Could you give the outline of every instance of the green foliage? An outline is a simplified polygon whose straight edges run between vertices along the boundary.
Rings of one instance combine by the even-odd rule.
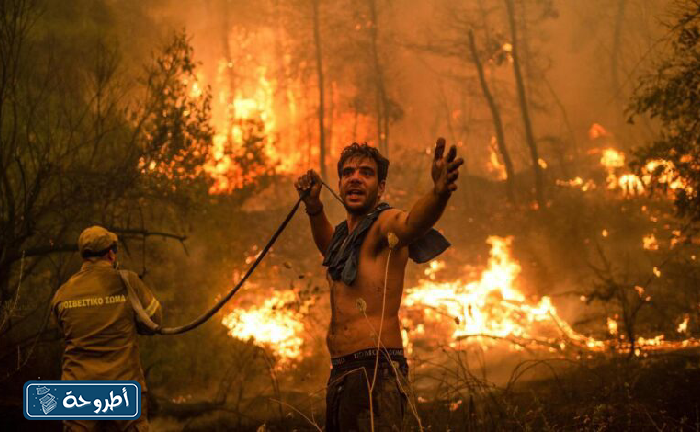
[[[196,64],[193,59],[193,51],[185,33],[176,34],[171,42],[164,46],[149,68],[146,83],[145,107],[133,116],[143,122],[141,144],[144,152],[140,165],[161,183],[176,182],[178,187],[187,186],[194,181],[204,179],[205,174],[200,167],[205,163],[214,132],[208,122],[210,115],[210,94],[199,87],[196,75]]]
[[[688,0],[679,3],[674,22],[670,27],[670,52],[656,67],[656,72],[642,79],[631,101],[630,111],[632,115],[647,114],[661,123],[661,135],[652,143],[637,150],[634,164],[638,169],[650,160],[663,159],[672,163],[675,167],[675,176],[682,179],[690,187],[675,189],[675,204],[680,214],[696,221],[700,220],[700,143],[700,122],[698,122],[698,108],[700,101],[700,0]],[[662,174],[658,168],[654,174],[657,176]]]
[[[262,121],[254,119],[241,120],[242,137],[241,142],[235,144],[237,148],[236,152],[232,155],[232,160],[236,166],[240,168],[243,181],[242,186],[242,192],[245,197],[256,189],[269,183],[269,176],[274,175],[274,170],[268,167],[269,163],[266,156],[264,148],[266,143],[265,130],[265,126]]]
[[[90,224],[101,224],[118,231],[178,231],[185,210],[193,208],[192,201],[206,197],[206,177],[198,168],[204,161],[211,142],[212,130],[209,125],[209,94],[192,94],[187,82],[192,83],[197,72],[191,48],[185,34],[177,34],[155,54],[151,65],[134,67],[123,60],[134,56],[120,49],[112,6],[102,2],[74,3],[71,7],[83,25],[78,27],[65,25],[66,17],[60,13],[52,15],[52,2],[25,0],[10,0],[0,7],[0,133],[0,307],[12,300],[18,289],[20,260],[24,267],[22,288],[37,294],[41,286],[41,302],[46,300],[44,290],[55,290],[68,275],[70,257],[56,254],[75,251],[78,233]],[[13,322],[28,318],[21,314],[18,319],[9,319],[1,332],[12,332]],[[47,273],[52,284],[42,285]],[[14,336],[3,341],[12,346]],[[41,305],[33,312],[46,310]]]

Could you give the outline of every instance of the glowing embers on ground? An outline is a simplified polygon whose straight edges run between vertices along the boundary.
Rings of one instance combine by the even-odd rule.
[[[559,317],[555,308],[548,297],[543,297],[538,301],[529,301],[517,287],[520,267],[510,256],[511,237],[505,238],[490,236],[487,241],[491,246],[491,255],[486,269],[482,271],[478,280],[466,282],[460,280],[438,283],[424,279],[419,286],[407,290],[405,301],[405,317],[402,323],[412,338],[420,337],[427,326],[445,328],[452,333],[444,335],[444,342],[432,337],[433,342],[454,345],[461,339],[471,338],[480,343],[502,339],[512,343],[514,347],[532,345],[543,345],[553,349],[563,349],[569,346],[593,348],[602,348],[605,343],[576,333]]]
[[[700,346],[700,340],[696,338],[691,337],[681,340],[665,340],[665,334],[660,334],[652,337],[637,336],[634,345],[634,355],[638,357],[643,356],[648,356],[649,351],[656,351],[670,350]],[[606,344],[611,351],[623,354],[629,353],[631,345],[627,340],[626,334],[620,332],[618,325],[618,314],[613,317],[608,317],[607,322],[608,334],[614,338],[606,341]],[[689,314],[685,314],[683,321],[678,324],[676,328],[677,333],[686,335],[688,331],[687,327],[690,320]],[[635,287],[641,296],[645,291],[640,287]],[[646,301],[650,301],[650,297],[646,297]]]
[[[654,234],[652,233],[651,233],[643,237],[642,241],[643,245],[643,249],[653,251],[659,250],[659,244]]]
[[[557,179],[555,183],[559,186],[565,187],[576,188],[580,188],[583,192],[597,188],[596,187],[595,182],[591,180],[584,181],[580,175],[570,180],[563,180]]]
[[[295,359],[301,357],[304,340],[302,336],[304,332],[303,315],[294,308],[289,306],[297,303],[297,298],[295,292],[291,290],[275,290],[265,295],[269,297],[257,305],[253,304],[248,307],[243,307],[236,305],[234,311],[223,317],[222,323],[229,328],[229,335],[244,340],[253,339],[255,344],[271,349],[278,358],[282,360]]]
[[[626,197],[640,196],[646,191],[654,187],[669,192],[670,197],[675,191],[682,190],[687,194],[693,195],[697,194],[686,179],[680,176],[675,164],[668,160],[658,159],[650,160],[635,173],[630,172],[625,153],[609,145],[614,143],[613,136],[601,124],[593,123],[588,132],[589,140],[604,144],[602,148],[592,148],[587,154],[600,155],[599,162],[606,172],[605,189],[620,192]],[[561,187],[580,189],[585,192],[596,188],[595,180],[590,179],[586,181],[580,175],[570,179],[559,179],[554,182]],[[681,164],[688,164],[693,162],[693,155],[687,154],[678,159]]]
[[[688,193],[695,193],[686,180],[679,176],[674,164],[670,161],[659,159],[652,160],[646,163],[641,169],[641,176],[633,174],[620,172],[625,165],[625,154],[612,148],[608,148],[603,151],[600,162],[605,168],[607,172],[606,183],[608,189],[618,189],[628,196],[634,196],[642,194],[646,189],[652,186],[653,182],[670,190],[683,189]]]
[[[624,174],[618,175],[617,173],[621,168],[625,167],[625,154],[612,148],[608,148],[603,150],[600,162],[605,168],[607,172],[606,183],[607,189],[621,189],[626,195],[631,196],[639,195],[644,192],[645,186],[641,179],[637,176],[632,174]]]

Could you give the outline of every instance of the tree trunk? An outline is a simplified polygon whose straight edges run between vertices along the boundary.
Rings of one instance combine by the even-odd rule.
[[[482,65],[476,47],[472,30],[470,29],[468,34],[469,38],[469,46],[473,61],[477,70],[483,95],[487,101],[491,112],[498,149],[502,156],[506,172],[506,181],[508,198],[511,203],[515,203],[514,172],[513,164],[506,146],[505,141],[502,121],[499,109],[486,81]]]
[[[233,63],[231,47],[229,41],[229,36],[231,27],[230,22],[229,6],[227,2],[222,5],[220,35],[222,39],[222,44],[223,52],[227,65],[226,64],[228,83],[229,96],[225,106],[234,107],[233,101],[236,84],[236,79],[234,69],[231,65]],[[232,146],[233,137],[230,123],[226,129],[227,145]]]
[[[378,45],[378,17],[376,4],[376,0],[368,0],[371,24],[370,29],[370,45],[375,77],[375,82],[377,105],[377,127],[378,147],[383,152],[385,157],[389,157],[389,126],[390,122],[389,109],[389,102],[386,93],[383,77],[383,71],[379,60]]]
[[[549,81],[545,79],[545,83],[552,97],[560,112],[569,137],[572,151],[572,166],[574,172],[578,172],[578,167],[579,151],[575,134],[564,105]],[[570,175],[569,170],[563,163],[561,167],[564,176],[569,177]],[[560,149],[564,156],[566,155],[565,147]]]
[[[325,144],[324,111],[324,81],[322,51],[320,24],[320,0],[312,0],[314,41],[316,57],[316,64],[317,70],[319,103],[318,110],[319,146],[319,161],[322,180],[327,180],[325,161],[326,148]]]
[[[624,109],[621,105],[626,103],[621,94],[621,86],[619,80],[619,58],[621,51],[621,38],[627,0],[618,0],[617,11],[613,39],[613,46],[611,52],[611,60],[610,64],[611,70],[611,82],[614,98],[620,108],[616,109],[616,119],[618,132],[618,136],[622,136],[621,132],[625,122],[624,115]]]
[[[537,145],[532,128],[531,120],[529,115],[527,97],[519,60],[518,53],[517,33],[514,6],[514,0],[505,0],[510,28],[512,49],[513,65],[516,87],[520,108],[525,130],[526,143],[529,149],[531,157],[535,180],[535,190],[538,209],[544,209],[545,207],[543,178],[539,163],[539,157]]]
[[[335,88],[335,83],[331,81],[329,88],[330,93],[329,98],[328,117],[327,134],[328,150],[332,157],[333,143],[334,126],[335,104],[335,99],[336,95]]]
[[[281,11],[280,0],[273,0],[273,12],[275,31],[275,54],[277,61],[277,69],[275,74],[278,83],[275,98],[276,103],[279,101],[283,107],[286,121],[291,123],[295,121],[295,112],[293,108],[293,104],[289,96],[290,78],[292,73],[289,69],[289,65],[286,59],[287,47],[284,42],[288,36],[284,30],[285,24],[282,18],[283,11]],[[298,147],[301,142],[301,132],[298,127],[284,134],[285,135],[282,139]]]

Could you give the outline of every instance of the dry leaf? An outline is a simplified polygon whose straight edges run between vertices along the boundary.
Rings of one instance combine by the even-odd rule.
[[[356,301],[356,305],[359,312],[365,313],[366,311],[367,305],[366,301],[362,298],[358,298]]]

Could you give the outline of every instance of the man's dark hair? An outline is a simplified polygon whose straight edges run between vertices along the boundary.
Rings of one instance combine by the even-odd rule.
[[[348,159],[356,157],[365,157],[373,159],[376,163],[378,168],[378,180],[381,182],[387,178],[390,161],[386,158],[375,148],[370,146],[366,143],[359,144],[354,141],[352,144],[345,147],[342,152],[337,166],[338,176],[342,178],[342,171],[344,164]]]

